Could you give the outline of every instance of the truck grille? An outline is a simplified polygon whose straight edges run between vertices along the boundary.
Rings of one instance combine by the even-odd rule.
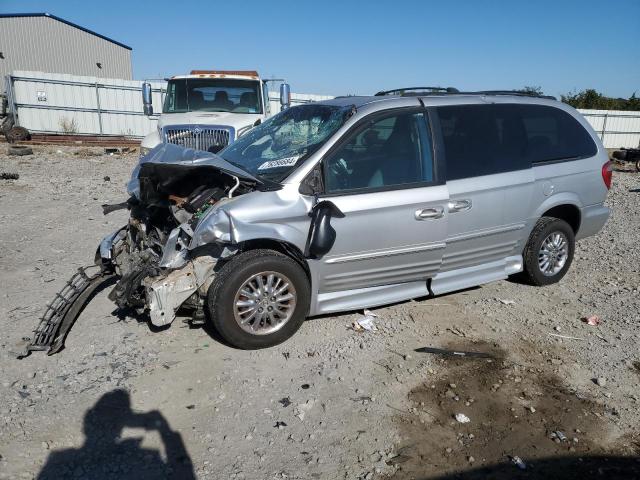
[[[230,136],[230,131],[226,129],[206,127],[190,126],[181,127],[165,128],[164,131],[166,142],[198,150],[217,152],[229,144]]]

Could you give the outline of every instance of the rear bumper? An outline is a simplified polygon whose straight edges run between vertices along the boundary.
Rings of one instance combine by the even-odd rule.
[[[610,214],[610,209],[602,204],[598,204],[581,208],[581,223],[575,239],[580,239],[594,235],[600,231],[604,226]]]

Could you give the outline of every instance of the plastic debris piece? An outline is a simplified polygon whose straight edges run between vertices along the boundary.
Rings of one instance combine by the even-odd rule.
[[[504,305],[514,305],[516,302],[514,300],[504,299],[497,298],[498,301]]]
[[[17,173],[13,173],[3,172],[1,173],[0,174],[0,179],[5,180],[15,180],[19,179],[19,174]]]
[[[600,317],[596,315],[590,315],[592,316],[582,318],[584,319],[582,320],[587,324],[591,326],[596,326],[600,325],[601,321]]]
[[[487,353],[483,352],[465,351],[459,351],[443,349],[432,347],[421,347],[415,349],[414,352],[425,353],[429,353],[447,356],[471,357],[482,358],[495,358],[494,355]]]
[[[457,421],[460,423],[468,423],[471,421],[469,417],[462,413],[457,413],[455,416],[456,421]]]
[[[511,462],[515,465],[521,470],[526,470],[527,466],[525,462],[518,456],[512,456],[514,457],[509,457],[511,458]]]
[[[368,310],[364,310],[364,316],[354,321],[352,325],[354,330],[359,332],[366,331],[373,332],[378,331],[374,323],[374,319],[379,317],[377,315]]]
[[[553,431],[550,436],[550,438],[555,440],[556,439],[562,442],[566,441],[567,439],[566,435],[561,431]]]

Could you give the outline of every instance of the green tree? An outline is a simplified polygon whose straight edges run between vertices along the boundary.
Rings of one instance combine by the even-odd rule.
[[[633,110],[640,111],[640,98],[635,96],[635,92],[629,99],[608,97],[599,92],[594,89],[586,89],[579,92],[570,92],[561,96],[561,100],[575,108],[588,109],[619,110]]]
[[[519,91],[523,93],[541,96],[544,95],[542,88],[539,86],[524,86],[523,88],[519,90]]]

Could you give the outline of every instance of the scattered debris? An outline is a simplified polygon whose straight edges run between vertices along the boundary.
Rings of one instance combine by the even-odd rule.
[[[469,417],[462,413],[459,413],[455,414],[455,419],[460,423],[468,423],[471,421]]]
[[[583,318],[583,322],[591,326],[596,326],[600,325],[601,321],[600,317],[596,315],[591,315],[591,316]]]
[[[367,331],[373,332],[378,331],[374,323],[374,318],[378,318],[378,316],[370,311],[365,309],[364,312],[364,316],[360,318],[353,322],[352,326],[354,330],[358,332]]]
[[[514,300],[504,299],[497,298],[497,302],[498,301],[504,305],[514,305],[516,302]]]
[[[108,176],[104,176],[103,179],[106,182],[110,182],[111,180],[110,176],[106,175]]]
[[[308,384],[302,384],[301,387],[303,390],[309,389],[310,387],[310,385]]]
[[[115,155],[126,154],[131,153],[135,151],[135,149],[131,147],[108,147],[104,149],[104,153],[108,155]]]
[[[288,360],[290,357],[290,353],[288,352],[283,352],[282,354],[285,359]]]
[[[283,429],[281,428],[287,427],[287,424],[285,422],[281,421],[277,421],[275,425],[274,424],[274,428]]]
[[[558,442],[565,442],[567,439],[566,435],[561,431],[553,431],[550,436],[551,439],[555,441],[556,439]]]
[[[17,173],[11,173],[3,172],[1,173],[0,174],[0,179],[5,180],[15,180],[19,179],[19,174]]]
[[[414,350],[414,351],[422,353],[429,353],[441,355],[446,356],[463,356],[479,358],[495,358],[494,356],[488,353],[483,352],[465,351],[457,351],[437,348],[431,347],[421,347]]]
[[[511,462],[515,465],[521,470],[526,470],[527,466],[525,462],[518,456],[512,456],[514,457],[510,457]]]
[[[466,337],[466,333],[465,333],[461,330],[458,328],[454,326],[455,327],[448,328],[446,329],[457,336]]]
[[[597,377],[594,381],[598,386],[603,387],[605,386],[607,382],[605,377]]]
[[[278,401],[284,408],[288,407],[292,403],[289,397],[284,397]]]
[[[547,333],[547,335],[555,337],[573,340],[586,341],[586,340],[587,339],[570,336],[555,334],[551,333]]]
[[[187,405],[186,408],[190,410],[191,410],[195,409],[195,405],[193,404],[189,404],[191,405]]]

